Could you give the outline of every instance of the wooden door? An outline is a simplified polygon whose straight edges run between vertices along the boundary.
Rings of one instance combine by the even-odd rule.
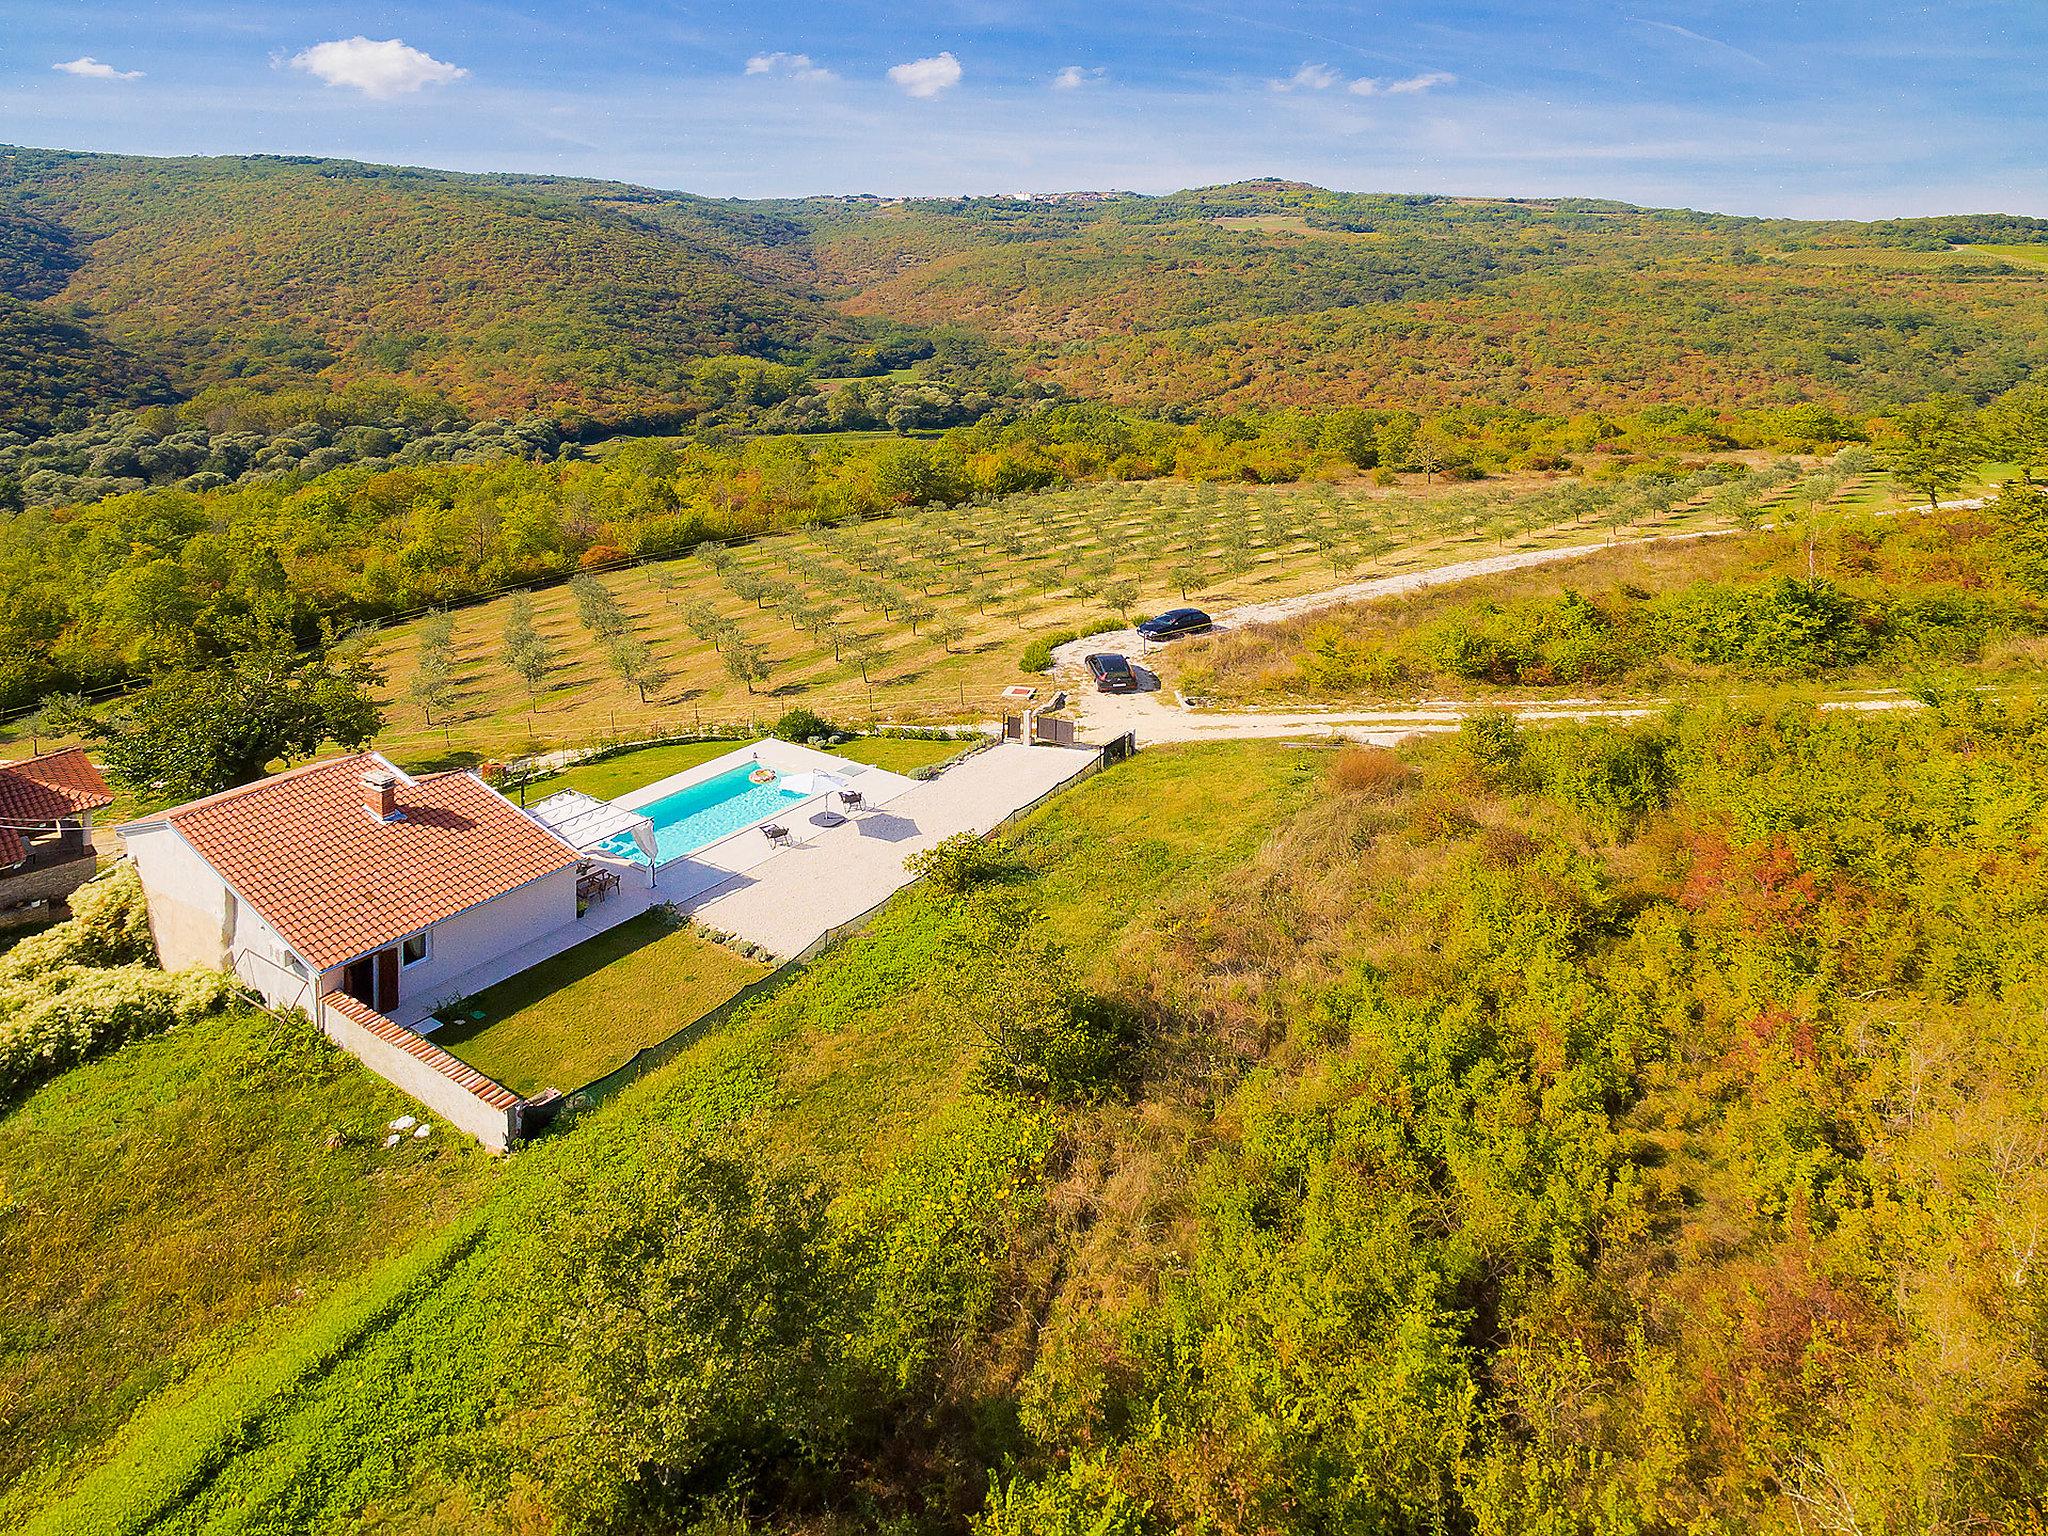
[[[377,1000],[371,1005],[386,1013],[396,1008],[399,998],[399,955],[396,946],[379,951],[374,957],[376,964],[376,984]]]

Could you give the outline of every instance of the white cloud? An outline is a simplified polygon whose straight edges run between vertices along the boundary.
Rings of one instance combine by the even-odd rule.
[[[944,51],[933,57],[920,59],[892,67],[887,72],[888,78],[908,95],[921,99],[934,98],[959,83],[963,75],[963,69],[956,57],[949,51]]]
[[[1105,68],[1070,65],[1063,68],[1052,78],[1052,89],[1060,91],[1074,91],[1106,78],[1108,73]]]
[[[1324,64],[1304,63],[1289,78],[1270,81],[1273,90],[1284,92],[1291,92],[1301,90],[1323,91],[1339,83],[1341,77],[1336,70]]]
[[[89,55],[52,65],[54,70],[81,77],[108,80],[134,80],[142,77],[143,72],[138,70],[122,71]]]
[[[329,85],[354,87],[372,98],[384,99],[418,91],[429,85],[443,85],[468,76],[468,70],[436,59],[396,39],[374,41],[360,35],[351,38],[324,42],[309,47],[290,59],[289,67],[312,74]]]
[[[753,55],[747,61],[744,73],[749,76],[780,75],[807,82],[827,82],[837,78],[832,70],[816,65],[808,54],[777,51]]]
[[[1387,81],[1371,78],[1361,78],[1353,81],[1349,87],[1351,93],[1363,96],[1420,94],[1436,87],[1455,83],[1456,75],[1441,71],[1431,71],[1392,81]]]
[[[1429,71],[1388,83],[1382,88],[1384,94],[1394,95],[1415,94],[1426,92],[1436,87],[1455,84],[1456,75],[1442,71]]]

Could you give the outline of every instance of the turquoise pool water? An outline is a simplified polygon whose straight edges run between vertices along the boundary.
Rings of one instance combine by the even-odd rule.
[[[750,781],[756,766],[749,763],[680,790],[639,808],[653,823],[657,848],[656,865],[666,863],[762,820],[770,819],[807,797],[781,789],[781,778],[761,786]],[[604,845],[607,852],[634,859],[642,857],[629,836],[620,836]]]

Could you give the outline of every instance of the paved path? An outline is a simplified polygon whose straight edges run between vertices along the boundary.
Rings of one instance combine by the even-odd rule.
[[[862,914],[911,881],[903,866],[905,858],[961,831],[986,833],[1008,817],[1091,767],[1095,751],[1000,743],[896,797],[880,810],[857,815],[838,827],[814,829],[806,839],[712,890],[682,903],[694,918],[712,928],[744,938],[783,958],[798,955],[831,929]]]
[[[1102,694],[1086,676],[1083,657],[1106,649],[1141,658],[1147,645],[1130,629],[1084,637],[1054,650],[1055,672],[1071,697],[1078,728],[1085,738],[1102,741],[1133,732],[1141,744],[1218,740],[1330,736],[1387,746],[1426,732],[1455,730],[1470,713],[1504,706],[1490,701],[1431,700],[1408,706],[1378,708],[1214,711],[1190,709],[1157,688],[1157,679],[1138,662],[1139,675],[1154,686],[1132,694]],[[1217,616],[1217,630],[1278,621],[1335,606],[1396,596],[1490,575],[1602,553],[1616,546],[1603,543],[1519,551],[1379,578],[1228,611]],[[1627,700],[1564,699],[1508,708],[1521,719],[1535,721],[1642,718],[1664,709],[1667,701],[1652,698]],[[1821,708],[1879,710],[1913,706],[1912,699],[1890,695],[1823,702]],[[1715,529],[1654,536],[1629,542],[1641,544],[1723,537],[1737,530]],[[1972,506],[1976,503],[1942,503],[1943,508]]]
[[[1214,630],[1223,631],[1260,623],[1270,623],[1335,606],[1396,596],[1480,577],[1560,562],[1627,547],[1727,536],[1736,529],[1712,529],[1642,537],[1618,544],[1598,543],[1514,551],[1360,581],[1305,594],[1242,606],[1215,615]],[[1094,652],[1116,652],[1135,658],[1145,655],[1150,645],[1133,629],[1116,629],[1085,636],[1057,647],[1052,653],[1056,673],[1076,686],[1088,686],[1083,659]]]

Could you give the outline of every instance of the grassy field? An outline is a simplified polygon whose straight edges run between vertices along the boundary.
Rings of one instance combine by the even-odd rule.
[[[2023,267],[2048,267],[2048,246],[2032,245],[1976,245],[1960,248],[1964,251],[1992,256]]]
[[[658,1043],[765,975],[769,969],[651,911],[631,919],[458,1004],[433,1038],[442,1048],[526,1097],[551,1086],[568,1094],[621,1065],[643,1047]]]
[[[63,1074],[0,1119],[0,1443],[0,1523],[14,1529],[24,1495],[77,1449],[97,1443],[153,1396],[174,1386],[199,1364],[263,1332],[290,1328],[336,1283],[397,1254],[480,1198],[496,1177],[489,1159],[465,1137],[446,1130],[384,1150],[385,1122],[419,1107],[317,1037],[250,1010],[146,1040]]]
[[[207,1376],[142,1408],[112,1441],[9,1510],[14,1527],[40,1535],[85,1530],[384,1531],[453,1536],[517,1514],[496,1495],[468,1491],[443,1451],[457,1438],[475,1443],[497,1409],[503,1339],[493,1330],[517,1236],[569,1167],[602,1165],[615,1149],[682,1127],[726,1127],[781,1159],[841,1179],[893,1167],[922,1133],[960,1111],[964,1081],[984,1039],[956,1009],[939,1006],[956,982],[960,916],[914,892],[894,901],[863,936],[825,955],[783,989],[748,1006],[634,1088],[503,1165],[504,1188],[469,1225],[426,1236],[402,1224],[377,1235],[391,1259],[377,1267],[336,1263],[352,1279],[284,1337],[252,1339],[245,1354],[222,1353]],[[1134,920],[1229,876],[1314,789],[1325,755],[1267,743],[1229,743],[1154,751],[1083,784],[1023,823],[1013,840],[1017,894],[1033,901],[1092,981],[1113,977]],[[100,1442],[136,1405],[132,1396],[116,1404],[61,1405],[91,1417],[84,1441]],[[1207,812],[1228,803],[1225,823]]]
[[[457,611],[448,653],[454,697],[431,727],[410,690],[421,646],[417,624],[376,636],[371,655],[386,670],[389,723],[379,745],[405,759],[459,748],[497,756],[630,734],[683,733],[704,722],[768,721],[798,703],[840,720],[958,721],[998,715],[1004,686],[1045,681],[1018,668],[1031,636],[1100,629],[1187,599],[1218,608],[1513,548],[1601,537],[1602,529],[1583,512],[1555,523],[1556,503],[1526,496],[1545,482],[1411,493],[1362,486],[1230,487],[1181,483],[1104,485],[1012,497],[992,507],[941,508],[863,524],[778,535],[713,555],[654,562],[601,578],[669,677],[646,700],[612,673],[565,587],[534,593],[534,623],[553,661],[532,694],[503,660],[506,600]],[[709,641],[720,625],[757,653],[767,673],[749,688],[726,673],[731,640]],[[1700,510],[1687,507],[1608,532],[1622,538],[1700,524]]]

